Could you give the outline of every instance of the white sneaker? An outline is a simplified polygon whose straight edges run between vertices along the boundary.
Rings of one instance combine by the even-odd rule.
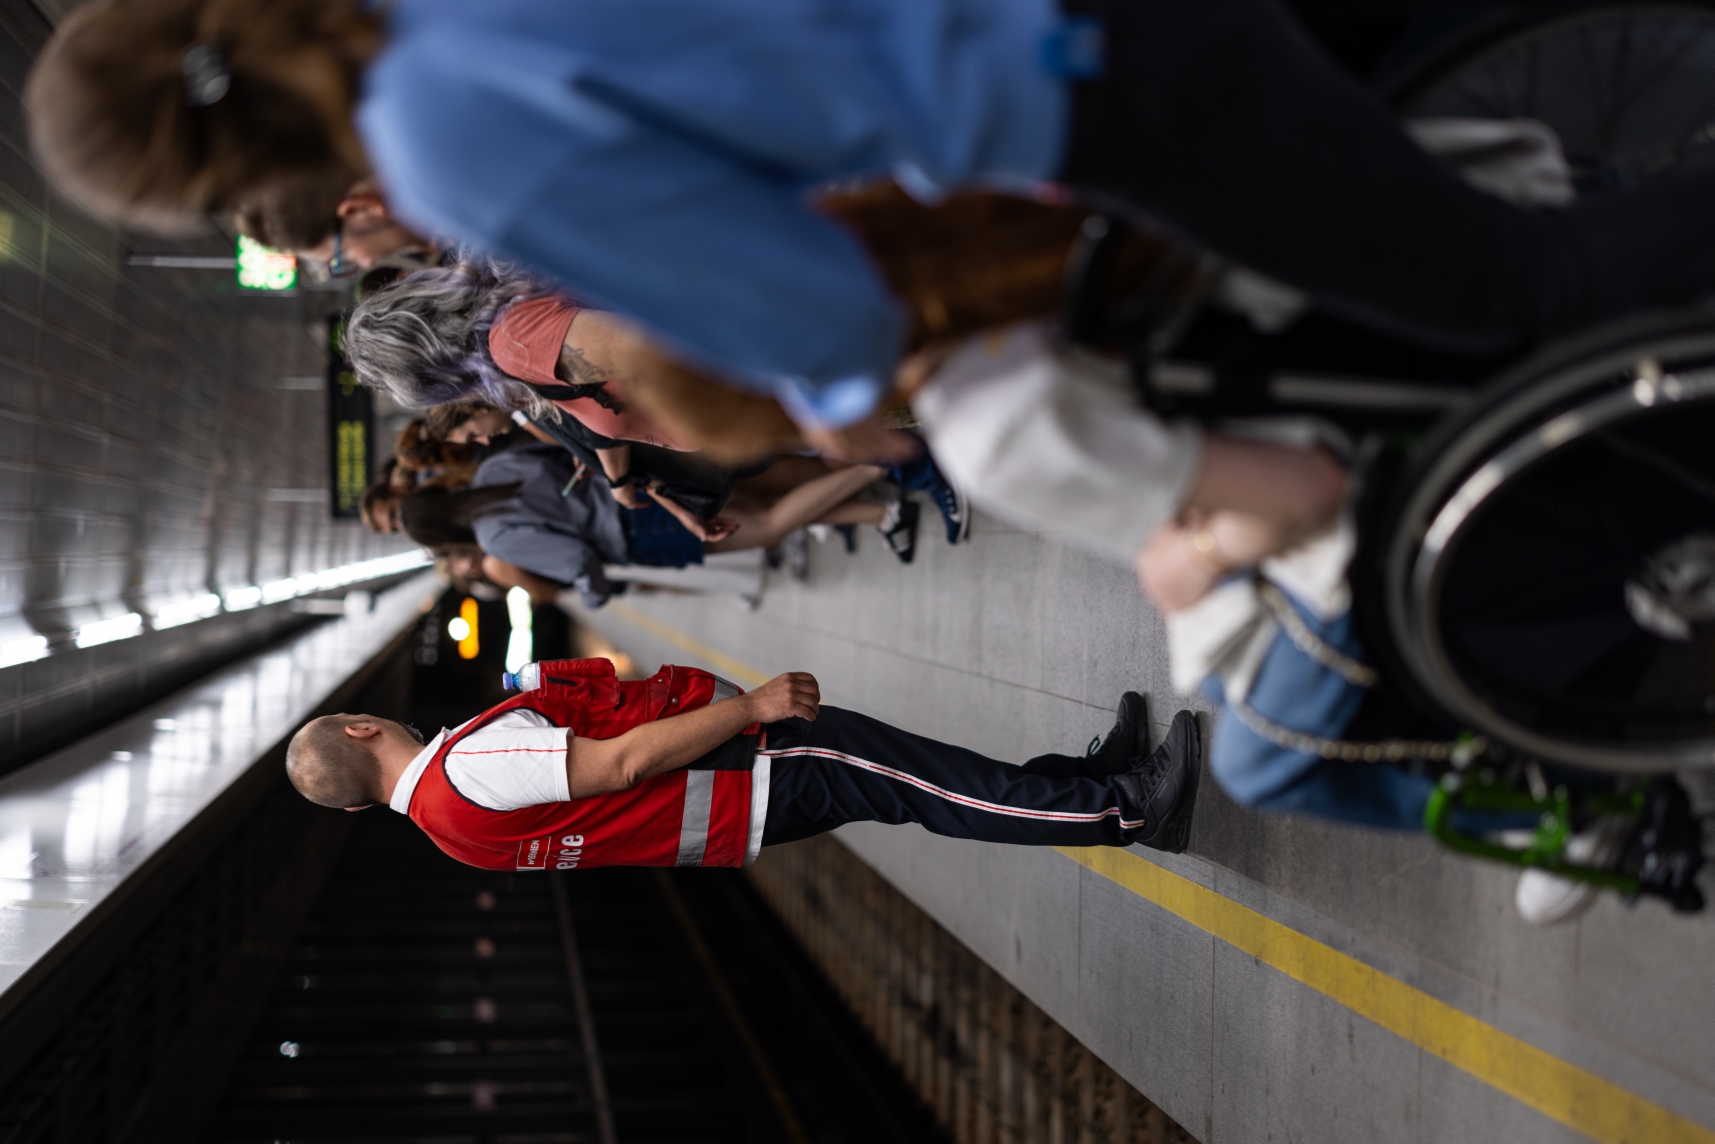
[[[1555,875],[1539,869],[1528,869],[1520,876],[1515,895],[1515,903],[1521,916],[1527,923],[1538,926],[1549,926],[1573,919],[1588,909],[1595,900],[1599,888],[1589,883]],[[1568,861],[1584,865],[1606,866],[1615,859],[1631,824],[1630,820],[1622,818],[1603,818],[1591,829],[1569,836],[1564,855]]]

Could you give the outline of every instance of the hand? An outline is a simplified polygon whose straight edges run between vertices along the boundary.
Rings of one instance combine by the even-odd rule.
[[[622,485],[612,486],[610,490],[615,500],[623,506],[629,509],[645,508],[648,502],[638,492],[635,486],[629,482]]]
[[[1182,519],[1165,523],[1148,536],[1135,558],[1134,569],[1141,589],[1161,613],[1168,614],[1190,606],[1203,598],[1230,568],[1215,554],[1205,550],[1212,535],[1207,517],[1187,512]],[[1204,547],[1199,547],[1199,533]]]
[[[887,427],[881,411],[877,411],[860,421],[842,428],[803,428],[802,433],[805,442],[821,454],[852,462],[883,465],[903,463],[917,456],[923,446],[921,440],[909,433]]]
[[[663,494],[663,485],[657,482],[647,486],[647,495],[668,512],[683,527],[700,541],[706,544],[719,541],[736,532],[739,526],[736,521],[720,518],[705,522],[689,510]]]
[[[1236,570],[1247,568],[1289,546],[1292,538],[1279,523],[1239,512],[1222,511],[1209,514],[1188,508],[1177,519],[1161,526],[1146,539],[1133,564],[1142,590],[1163,614],[1181,610],[1201,600],[1221,578]]]
[[[819,685],[812,674],[801,672],[781,674],[743,697],[749,703],[755,722],[767,723],[795,717],[812,721],[816,719],[820,704]]]
[[[921,350],[903,359],[895,372],[895,386],[897,391],[912,398],[933,376],[950,355],[954,345],[945,343]]]
[[[740,528],[739,522],[730,518],[717,517],[705,522],[703,529],[704,534],[702,538],[706,543],[714,543],[725,539],[735,534]]]

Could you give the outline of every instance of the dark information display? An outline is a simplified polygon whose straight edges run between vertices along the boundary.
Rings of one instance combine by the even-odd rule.
[[[373,467],[374,408],[372,392],[359,384],[343,352],[344,317],[329,318],[328,353],[328,395],[330,478],[332,515],[337,519],[354,519],[358,517],[361,497],[371,478]]]

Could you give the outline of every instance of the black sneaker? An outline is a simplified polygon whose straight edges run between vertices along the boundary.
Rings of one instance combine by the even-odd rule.
[[[968,540],[972,517],[970,504],[966,495],[955,486],[945,483],[938,489],[929,491],[943,517],[948,543],[953,544]]]
[[[934,461],[926,447],[916,458],[903,464],[889,467],[890,478],[903,490],[925,492],[935,504],[943,519],[949,544],[956,544],[968,538],[971,520],[971,511],[968,498],[948,482]]]
[[[1092,739],[1086,751],[1086,757],[1094,761],[1101,772],[1110,775],[1118,775],[1128,773],[1138,761],[1149,753],[1147,711],[1145,697],[1134,691],[1126,691],[1119,701],[1115,724],[1104,739]]]
[[[1703,822],[1693,811],[1688,792],[1675,777],[1670,775],[1653,778],[1647,788],[1644,812],[1619,857],[1618,868],[1639,878],[1642,893],[1665,898],[1676,912],[1697,913],[1705,907],[1705,898],[1696,880],[1707,859],[1703,852]]]
[[[893,552],[902,563],[909,564],[913,561],[921,508],[914,502],[903,499],[888,505],[888,520],[878,527]]]
[[[1195,716],[1189,711],[1178,712],[1162,744],[1130,773],[1115,776],[1112,782],[1130,797],[1134,813],[1141,812],[1141,824],[1130,828],[1128,841],[1171,853],[1181,853],[1186,849],[1199,780],[1202,754],[1200,728]]]

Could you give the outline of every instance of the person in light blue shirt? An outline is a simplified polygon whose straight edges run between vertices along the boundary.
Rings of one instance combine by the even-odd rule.
[[[397,211],[426,229],[549,270],[590,302],[636,316],[718,374],[772,390],[800,420],[840,425],[867,415],[893,374],[904,336],[904,318],[854,237],[810,208],[806,194],[820,183],[855,175],[902,172],[917,186],[951,187],[989,179],[1025,185],[1052,177],[1063,150],[1069,103],[1067,87],[1039,64],[1044,38],[1059,21],[1050,0],[920,0],[891,4],[789,0],[640,0],[623,4],[543,4],[526,0],[407,0],[394,10],[388,46],[367,73],[357,123]],[[449,139],[461,139],[462,162],[447,163]]]
[[[380,15],[355,0],[138,0],[74,11],[38,59],[27,96],[36,148],[53,178],[97,211],[133,223],[233,214],[247,202],[376,173],[400,216],[414,227],[529,264],[587,302],[635,317],[691,365],[729,384],[776,395],[803,426],[859,434],[892,382],[905,328],[899,308],[856,241],[813,209],[811,191],[833,182],[892,174],[919,195],[975,184],[1058,190],[1152,219],[1259,271],[1308,291],[1326,308],[1438,347],[1498,352],[1629,311],[1684,302],[1715,287],[1715,166],[1562,209],[1523,210],[1476,191],[1410,141],[1378,98],[1329,60],[1277,0],[751,0],[399,0]]]

